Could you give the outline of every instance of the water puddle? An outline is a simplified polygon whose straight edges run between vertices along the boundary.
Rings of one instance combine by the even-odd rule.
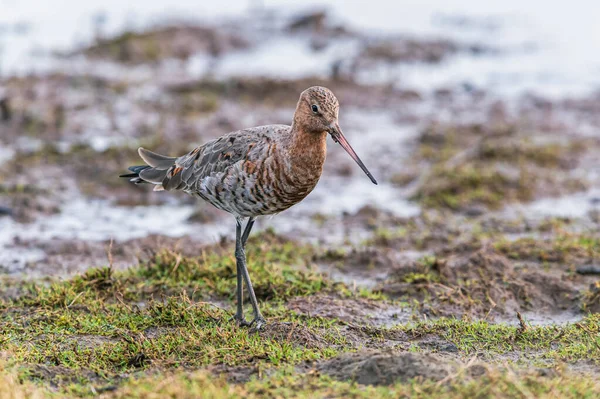
[[[218,223],[202,225],[188,223],[187,220],[194,211],[193,206],[171,206],[167,205],[155,206],[122,207],[113,205],[109,201],[77,199],[64,205],[58,214],[41,218],[33,223],[23,224],[6,217],[0,219],[0,267],[10,271],[26,270],[28,264],[40,261],[45,257],[44,251],[38,248],[39,245],[53,241],[65,241],[76,242],[113,240],[120,242],[155,234],[172,237],[188,235],[201,242],[217,242],[221,234],[229,233],[233,226],[224,226]]]
[[[553,313],[548,313],[533,311],[527,311],[521,313],[526,323],[533,326],[562,325],[576,323],[582,320],[585,315],[571,311],[565,311]],[[511,325],[519,325],[519,319],[515,316],[513,317],[496,317],[494,322],[504,323]]]
[[[547,216],[561,217],[582,218],[586,217],[590,212],[600,210],[600,189],[594,189],[589,191],[556,198],[544,198],[525,205],[515,206],[515,210],[526,215],[542,217]]]
[[[8,147],[0,146],[0,164],[11,160],[14,156],[16,152],[13,148]]]
[[[363,7],[336,0],[323,1],[330,11],[332,23],[368,32],[380,37],[388,37],[393,34],[437,38],[441,37],[465,43],[488,45],[499,50],[499,55],[476,52],[461,54],[439,64],[386,66],[378,73],[371,71],[360,74],[358,78],[366,82],[383,81],[417,89],[429,90],[465,82],[510,95],[527,91],[563,96],[567,93],[587,92],[600,84],[600,65],[594,56],[598,51],[597,42],[579,39],[600,36],[592,8],[588,13],[576,12],[577,7],[543,3],[538,0],[526,3],[511,0],[492,7],[469,0],[452,5],[440,0],[426,3],[394,4],[384,0],[376,0],[370,4],[370,18],[365,18]],[[98,32],[107,35],[151,25],[160,14],[162,20],[221,20],[260,39],[256,51],[227,53],[221,59],[217,74],[227,77],[234,75],[252,75],[288,77],[329,75],[332,63],[349,58],[361,49],[352,35],[336,39],[336,44],[314,51],[312,39],[269,35],[273,30],[281,28],[300,7],[290,5],[252,9],[250,20],[244,22],[241,16],[249,11],[248,1],[238,0],[221,5],[192,4],[187,0],[133,2],[124,8],[120,2],[95,0],[83,3],[71,0],[64,4],[60,17],[34,0],[4,3],[0,25],[13,25],[16,20],[29,29],[12,31],[0,37],[3,50],[1,69],[6,72],[25,71],[63,67],[49,56],[54,50],[66,50],[92,41]],[[209,70],[210,61],[199,55],[187,63],[188,73],[203,75]]]

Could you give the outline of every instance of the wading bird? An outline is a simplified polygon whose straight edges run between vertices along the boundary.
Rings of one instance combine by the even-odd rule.
[[[314,86],[301,93],[294,115],[292,125],[270,125],[251,128],[229,133],[196,148],[187,154],[177,158],[163,156],[141,148],[137,151],[147,165],[130,167],[131,174],[121,175],[136,184],[150,183],[155,185],[154,191],[180,190],[203,199],[216,207],[233,215],[236,220],[237,309],[234,318],[239,325],[254,325],[257,329],[266,323],[259,309],[246,264],[245,245],[256,218],[260,216],[276,214],[287,209],[301,201],[313,190],[321,176],[326,155],[326,140],[328,132],[334,141],[340,144],[376,185],[376,181],[345,138],[338,122],[339,103],[334,94],[327,88]],[[252,322],[247,322],[243,314],[243,280],[247,287],[254,315]]]

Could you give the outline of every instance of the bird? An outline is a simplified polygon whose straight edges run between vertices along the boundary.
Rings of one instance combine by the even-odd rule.
[[[131,173],[120,175],[135,184],[152,183],[155,191],[180,190],[199,198],[234,216],[236,223],[235,253],[237,276],[236,298],[238,307],[233,318],[239,326],[252,326],[258,330],[266,324],[266,320],[261,313],[252,285],[246,262],[246,243],[257,217],[278,214],[303,200],[316,186],[322,173],[326,155],[328,135],[346,151],[376,186],[377,181],[358,156],[343,134],[338,121],[339,103],[332,91],[324,87],[312,86],[301,93],[290,125],[272,124],[231,132],[197,147],[181,157],[170,157],[158,154],[143,148],[138,149],[139,155],[146,165],[128,167]],[[243,308],[243,285],[245,281],[253,312],[253,318],[249,323],[245,318]]]

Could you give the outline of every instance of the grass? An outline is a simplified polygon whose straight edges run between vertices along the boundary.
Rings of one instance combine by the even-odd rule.
[[[591,284],[589,289],[583,294],[582,309],[584,311],[600,313],[600,281],[597,281]]]
[[[354,295],[349,289],[310,269],[311,247],[281,241],[277,236],[267,232],[250,238],[248,260],[257,295],[262,304],[263,313],[273,321],[271,327],[258,335],[231,322],[232,314],[206,301],[231,301],[235,288],[234,260],[229,248],[214,248],[197,258],[188,258],[171,251],[161,251],[147,262],[133,269],[117,272],[110,268],[93,269],[67,280],[50,283],[26,283],[19,286],[20,295],[14,299],[4,299],[0,304],[0,350],[10,354],[9,367],[21,366],[22,378],[40,379],[62,387],[77,386],[92,384],[99,387],[114,384],[124,376],[139,370],[190,368],[195,369],[213,364],[228,366],[244,366],[260,364],[274,366],[330,357],[348,345],[333,321],[316,318],[306,318],[289,313],[283,303],[291,297],[329,291],[344,295]],[[39,376],[37,365],[51,368],[50,376]],[[229,303],[225,308],[232,309],[234,304]]]
[[[555,360],[567,362],[585,359],[589,359],[600,365],[600,314],[591,314],[576,324],[536,326],[527,326],[523,332],[521,326],[513,326],[505,324],[493,324],[486,321],[469,321],[454,319],[442,319],[432,322],[426,322],[397,327],[414,337],[421,337],[430,334],[435,334],[455,344],[461,352],[467,355],[482,354],[489,356],[518,353],[527,353],[525,360],[529,361],[536,357],[540,359]]]
[[[251,238],[249,245],[249,265],[264,314],[271,322],[260,332],[237,327],[231,319],[235,284],[234,263],[230,244],[208,249],[195,259],[170,251],[160,251],[139,266],[119,272],[109,268],[94,269],[65,281],[37,282],[13,284],[4,280],[0,292],[0,351],[3,355],[0,379],[8,397],[48,396],[125,398],[202,397],[222,398],[239,397],[470,397],[593,397],[600,385],[592,378],[554,371],[550,376],[537,375],[528,367],[540,365],[558,367],[562,364],[583,361],[600,366],[600,314],[590,315],[577,324],[523,327],[450,318],[386,328],[370,327],[349,328],[347,323],[335,319],[296,314],[287,308],[286,301],[294,297],[328,293],[339,296],[362,296],[385,299],[368,290],[355,292],[311,269],[315,248],[286,241],[268,231]],[[466,366],[441,383],[418,379],[402,380],[388,386],[365,386],[349,380],[338,381],[314,368],[314,363],[366,347],[436,353],[435,347],[420,344],[432,338],[457,346],[456,358],[466,361],[476,355],[488,361],[477,373]],[[442,276],[431,271],[441,266],[437,257],[425,257],[419,262],[421,268],[403,276],[403,282],[414,285],[439,283]],[[236,385],[227,380],[234,370],[253,376]],[[592,240],[574,236],[570,238],[586,248],[597,248]],[[510,360],[512,371],[501,364],[506,359]],[[461,287],[470,288],[466,280]]]
[[[212,377],[206,373],[177,374],[170,376],[161,383],[157,392],[155,381],[149,379],[135,382],[105,397],[111,398],[140,397],[183,397],[228,398],[242,397],[253,398],[311,398],[316,397],[339,398],[432,398],[440,397],[449,398],[463,398],[468,397],[489,398],[536,397],[592,398],[600,392],[600,385],[592,378],[578,377],[565,381],[565,375],[559,375],[553,378],[544,378],[533,374],[517,375],[513,372],[493,370],[486,370],[480,378],[455,379],[446,384],[441,384],[434,382],[414,380],[384,387],[362,386],[356,383],[336,381],[326,376],[303,374],[279,373],[260,380],[254,380],[244,385],[232,386],[222,379]]]
[[[270,375],[252,379],[246,383],[233,385],[223,377],[217,377],[205,371],[184,372],[178,371],[164,375],[159,379],[154,376],[127,379],[122,385],[106,391],[90,390],[88,394],[105,398],[191,398],[200,397],[212,399],[239,398],[312,398],[316,397],[339,398],[462,398],[557,398],[594,398],[600,396],[600,383],[592,376],[575,376],[560,370],[546,376],[535,371],[521,372],[510,369],[477,365],[469,367],[464,367],[446,381],[437,382],[414,379],[387,386],[365,386],[349,381],[337,381],[327,376],[316,373],[296,373],[292,369],[286,368]],[[10,398],[35,398],[44,397],[48,390],[37,388],[28,383],[21,384],[14,374],[0,374],[0,393]],[[73,397],[76,393],[66,393],[60,397]]]
[[[287,340],[274,336],[254,334],[247,329],[238,328],[229,320],[231,315],[209,304],[192,302],[184,295],[150,303],[140,310],[126,304],[102,305],[98,308],[80,307],[76,309],[66,308],[50,311],[12,312],[2,318],[2,349],[10,354],[10,365],[21,364],[21,372],[36,379],[37,364],[52,369],[50,382],[59,385],[68,381],[67,390],[71,390],[70,385],[86,385],[93,383],[101,387],[115,384],[122,376],[141,370],[186,368],[195,369],[213,364],[220,364],[228,366],[246,366],[261,363],[268,365],[295,364],[302,361],[331,357],[344,345],[344,340],[335,334],[335,329],[319,335],[320,340],[312,342],[308,339],[301,345],[293,340]],[[309,334],[319,329],[320,322],[307,323]]]
[[[184,291],[195,299],[201,298],[206,299],[215,298],[232,299],[235,292],[235,262],[232,245],[224,247],[213,247],[203,250],[199,257],[186,257],[176,252],[167,250],[159,251],[151,259],[136,267],[123,272],[116,272],[111,268],[92,269],[85,273],[74,277],[68,282],[57,282],[47,287],[34,284],[24,288],[30,293],[19,298],[19,305],[42,308],[54,308],[74,305],[100,300],[104,302],[127,301],[141,301],[166,295],[177,295]],[[344,286],[333,282],[320,273],[313,271],[311,265],[312,247],[282,241],[270,231],[250,238],[248,254],[248,264],[257,296],[260,300],[284,300],[292,296],[307,295],[326,290],[346,291]]]

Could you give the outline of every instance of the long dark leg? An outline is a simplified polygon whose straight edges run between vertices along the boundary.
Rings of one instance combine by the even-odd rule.
[[[260,312],[255,294],[252,285],[246,263],[246,258],[244,246],[245,242],[242,241],[243,236],[242,231],[242,218],[237,219],[236,232],[236,260],[241,269],[241,273],[246,283],[254,313],[254,318],[249,324],[256,324],[254,327],[258,329],[266,323],[266,321]],[[254,220],[250,219],[246,229],[249,233]]]
[[[239,221],[236,221],[236,248],[235,252],[236,258],[236,270],[237,286],[236,290],[237,302],[237,309],[234,318],[239,325],[245,326],[249,324],[244,317],[243,306],[243,273],[242,268],[239,257],[238,258],[240,237],[241,233]]]
[[[237,309],[234,318],[240,325],[246,325],[250,324],[245,320],[243,313],[243,273],[240,262],[236,258],[237,278],[237,294],[236,292],[237,300]],[[249,218],[242,235],[242,247],[245,248],[245,245],[254,223],[255,218]],[[237,230],[236,228],[236,255],[237,253]]]
[[[253,226],[256,219],[257,218],[250,217],[245,227],[242,237],[242,246],[245,248],[247,240],[249,236]]]

